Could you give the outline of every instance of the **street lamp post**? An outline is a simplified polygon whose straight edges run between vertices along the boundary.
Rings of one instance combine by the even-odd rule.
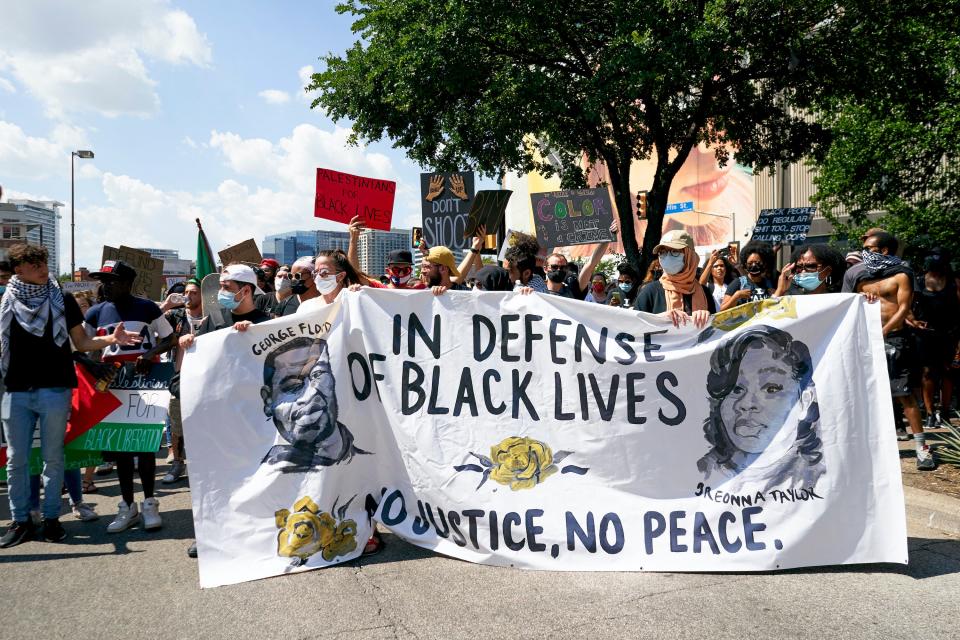
[[[74,196],[74,158],[77,157],[85,159],[90,159],[94,158],[94,153],[90,150],[78,150],[71,152],[71,263],[70,280],[74,281],[76,272],[75,267],[75,217],[74,213],[75,209]]]

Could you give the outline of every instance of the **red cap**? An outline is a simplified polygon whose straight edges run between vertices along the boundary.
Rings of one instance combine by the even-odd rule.
[[[276,259],[266,258],[261,261],[260,266],[265,266],[273,269],[274,270],[279,270],[280,264]]]

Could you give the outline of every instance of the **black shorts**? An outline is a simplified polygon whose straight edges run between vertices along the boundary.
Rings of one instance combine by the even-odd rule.
[[[956,338],[948,334],[932,331],[918,331],[917,336],[917,358],[920,366],[941,372],[947,369],[953,361],[956,352],[957,342]]]
[[[909,395],[916,386],[916,362],[912,337],[904,331],[899,331],[888,334],[884,339],[884,345],[892,397],[900,397]]]

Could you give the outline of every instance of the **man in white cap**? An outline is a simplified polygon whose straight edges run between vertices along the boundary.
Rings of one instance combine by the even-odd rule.
[[[200,327],[196,335],[202,335],[232,325],[237,329],[242,331],[251,325],[271,319],[268,315],[256,307],[254,297],[265,293],[258,287],[256,274],[251,267],[241,264],[233,264],[224,268],[219,279],[220,285],[218,295],[218,302],[222,308],[229,312],[229,316],[224,319],[228,321],[223,325],[217,326],[208,315]],[[182,339],[181,346],[185,348],[191,344],[192,340],[184,347]],[[185,339],[193,336],[184,336]]]
[[[240,264],[234,264],[226,267],[220,275],[219,282],[218,303],[230,313],[225,319],[227,323],[220,325],[215,324],[208,315],[197,331],[197,336],[227,328],[232,325],[235,330],[246,331],[251,325],[270,320],[269,316],[255,305],[254,296],[264,292],[257,285],[257,276],[251,267]],[[189,349],[194,341],[194,335],[187,334],[180,337],[179,344],[181,350]],[[188,556],[197,557],[197,547],[195,542],[188,548]]]

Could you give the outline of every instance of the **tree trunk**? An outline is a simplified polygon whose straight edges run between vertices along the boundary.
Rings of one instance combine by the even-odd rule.
[[[642,257],[636,238],[635,227],[635,217],[633,205],[634,196],[631,191],[629,182],[630,162],[629,158],[624,162],[611,162],[611,158],[605,158],[613,191],[620,234],[627,262],[634,266],[642,276],[643,272],[639,271]]]

